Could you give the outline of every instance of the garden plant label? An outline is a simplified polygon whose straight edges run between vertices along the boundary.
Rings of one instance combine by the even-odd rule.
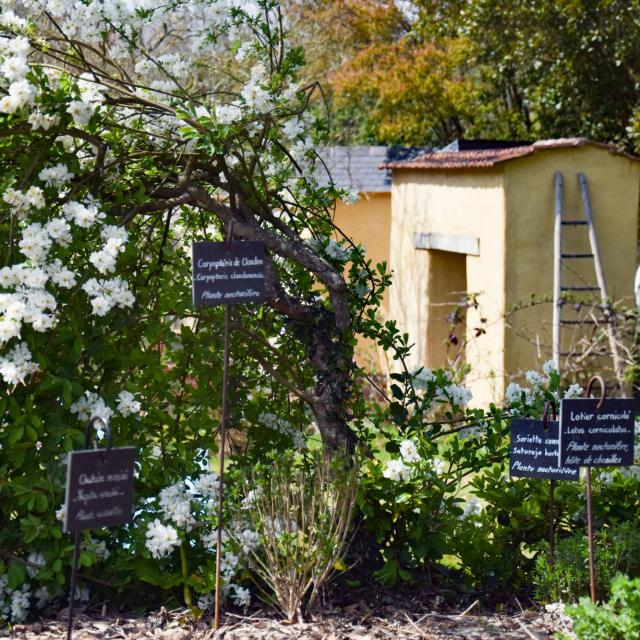
[[[547,421],[546,425],[542,420],[522,419],[516,419],[511,422],[510,461],[510,475],[516,477],[522,477],[558,480],[577,480],[579,476],[579,469],[558,466],[559,438],[559,423],[555,421]]]
[[[118,526],[130,521],[132,514],[135,452],[135,446],[118,448],[74,451],[69,454],[66,489],[64,531],[72,532],[109,526]]]
[[[559,461],[560,465],[573,467],[586,466],[628,466],[634,463],[634,429],[635,401],[631,399],[606,399],[598,410],[599,399],[565,399],[561,400],[560,419],[560,442]]]
[[[265,297],[265,254],[264,243],[253,241],[235,241],[231,242],[193,242],[192,247],[192,290],[194,306],[204,306],[253,302],[262,302]]]

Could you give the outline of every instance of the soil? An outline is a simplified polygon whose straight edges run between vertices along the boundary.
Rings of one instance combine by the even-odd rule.
[[[146,616],[111,614],[105,604],[100,611],[87,610],[78,612],[74,620],[73,640],[215,640],[400,640],[404,639],[453,640],[545,640],[553,638],[556,631],[563,631],[571,637],[570,624],[560,604],[526,608],[518,607],[517,611],[495,613],[483,612],[477,601],[460,611],[447,610],[438,602],[423,603],[409,599],[402,607],[400,602],[381,603],[369,600],[338,607],[329,607],[312,617],[296,624],[286,624],[277,619],[277,615],[258,609],[247,615],[226,612],[222,617],[220,630],[214,631],[210,619],[204,618],[197,622],[186,609],[168,611],[164,609]],[[66,637],[66,609],[59,612],[56,618],[15,626],[11,629],[0,630],[0,636],[30,640],[60,640]]]

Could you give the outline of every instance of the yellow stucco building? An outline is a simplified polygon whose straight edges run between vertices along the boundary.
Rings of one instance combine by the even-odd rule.
[[[563,174],[563,204],[566,219],[583,219],[583,205],[578,182],[579,172],[587,177],[602,261],[611,300],[632,300],[638,240],[637,236],[640,177],[640,159],[620,153],[615,148],[583,139],[562,139],[531,143],[461,142],[450,147],[409,159],[385,163],[392,172],[390,210],[383,194],[363,197],[358,205],[340,205],[335,217],[339,226],[356,241],[364,243],[375,260],[386,260],[394,276],[384,310],[415,343],[410,366],[442,367],[464,345],[464,353],[457,354],[471,367],[466,382],[473,392],[475,405],[502,400],[509,377],[531,368],[538,369],[551,355],[551,303],[531,305],[528,301],[552,297],[553,274],[555,174]],[[466,335],[449,340],[449,314],[466,294],[478,294],[478,307],[469,307],[466,314]],[[588,246],[586,227],[563,227],[563,252],[580,253]],[[595,282],[593,260],[576,260],[564,282]]]

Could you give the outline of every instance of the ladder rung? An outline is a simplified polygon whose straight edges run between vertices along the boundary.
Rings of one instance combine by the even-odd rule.
[[[567,226],[573,226],[586,225],[589,223],[585,220],[569,220],[565,221],[562,221],[561,224]]]
[[[560,352],[560,356],[565,357],[579,357],[587,355],[587,356],[591,356],[606,357],[611,356],[611,353],[606,351],[589,351],[585,352]]]
[[[559,324],[570,325],[595,325],[604,324],[610,322],[607,320],[598,321],[592,320],[588,320],[561,320]]]
[[[569,258],[592,258],[595,256],[591,253],[569,253],[565,254],[561,254],[562,259]]]
[[[599,291],[599,287],[589,286],[566,286],[561,288],[562,291]]]

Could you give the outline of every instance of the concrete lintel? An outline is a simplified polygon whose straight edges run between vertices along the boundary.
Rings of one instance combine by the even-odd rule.
[[[479,238],[473,236],[457,235],[428,232],[414,232],[414,248],[424,250],[431,249],[459,253],[476,256],[479,256]]]

